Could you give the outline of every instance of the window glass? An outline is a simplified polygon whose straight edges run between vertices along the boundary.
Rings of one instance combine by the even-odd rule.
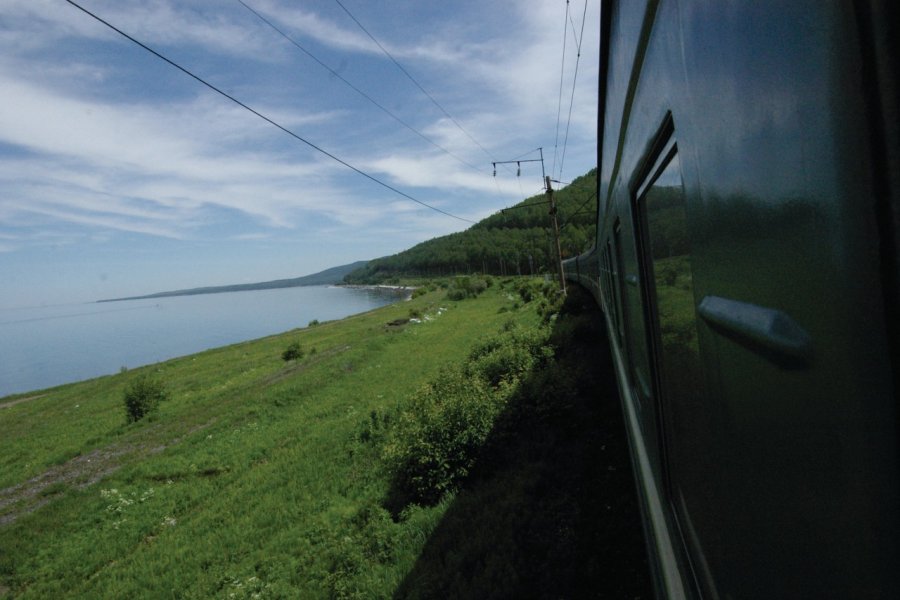
[[[670,494],[682,531],[693,550],[695,567],[704,573],[706,561],[704,548],[718,548],[716,524],[716,482],[710,478],[715,472],[715,458],[709,449],[715,447],[716,430],[706,398],[702,375],[687,215],[679,158],[673,147],[668,164],[664,161],[658,176],[637,201],[642,211],[649,244],[645,249],[645,266],[651,276],[647,286],[655,324],[653,336],[659,404],[664,425],[664,441]]]
[[[659,328],[663,376],[668,396],[672,398],[690,396],[698,385],[699,353],[696,317],[684,195],[677,153],[645,193],[642,203],[645,207],[649,234],[652,269]]]

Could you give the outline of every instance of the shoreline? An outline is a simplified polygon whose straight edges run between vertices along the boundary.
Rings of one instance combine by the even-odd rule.
[[[331,287],[345,288],[350,289],[363,289],[382,290],[406,293],[407,292],[412,293],[418,286],[387,285],[383,284],[333,284]]]
[[[311,312],[307,315],[292,317],[290,323],[279,329],[258,332],[236,339],[209,341],[207,345],[186,349],[184,343],[179,343],[177,348],[159,348],[156,340],[147,340],[147,348],[156,348],[152,356],[130,356],[123,350],[120,357],[117,350],[111,351],[117,356],[110,360],[103,360],[101,366],[83,365],[79,368],[66,369],[62,374],[54,363],[46,367],[53,370],[53,377],[47,377],[39,382],[34,379],[31,366],[22,361],[21,367],[27,369],[26,376],[17,377],[15,371],[9,371],[10,379],[5,381],[6,370],[0,367],[0,378],[4,379],[0,388],[0,402],[4,403],[64,386],[113,375],[123,367],[129,370],[136,369],[204,352],[284,334],[291,331],[309,329],[308,321],[314,320],[319,322],[340,321],[411,300],[411,288],[405,289],[401,286],[340,286],[332,284],[319,286],[302,286],[308,288],[332,288],[367,287],[379,292],[371,295],[382,299],[361,302],[370,306],[357,306],[357,310],[338,316],[324,315],[320,312]],[[74,316],[90,319],[96,318],[107,311]],[[207,337],[208,331],[200,331],[195,337]],[[54,319],[54,323],[67,323],[67,319],[60,321]],[[354,294],[358,296],[371,296],[368,294]],[[38,362],[48,362],[43,357]],[[52,316],[40,320],[49,320]]]

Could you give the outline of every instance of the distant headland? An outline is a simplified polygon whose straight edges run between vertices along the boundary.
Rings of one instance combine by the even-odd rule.
[[[193,295],[210,294],[230,292],[259,290],[321,285],[337,284],[342,282],[345,275],[366,265],[369,261],[358,261],[350,264],[330,268],[317,273],[295,278],[275,280],[255,283],[204,287],[162,292],[146,295],[98,300],[97,303]]]

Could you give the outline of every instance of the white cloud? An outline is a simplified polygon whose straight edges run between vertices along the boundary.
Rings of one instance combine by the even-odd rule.
[[[359,176],[153,58],[67,4],[56,0],[0,0],[0,193],[0,249],[6,257],[41,245],[113,245],[143,236],[209,244],[233,253],[228,242],[243,247],[295,243],[326,264],[333,251],[365,258],[375,248],[398,249],[467,225],[421,206]],[[235,2],[181,1],[79,0],[104,18],[172,57],[302,137],[417,199],[473,221],[541,190],[539,165],[524,165],[522,178],[503,168],[492,178],[490,160],[510,160],[541,145],[550,168],[557,110],[563,11],[559,2],[461,3],[457,6],[387,4],[359,15],[383,44],[488,152],[484,151],[406,80],[371,41],[332,2],[299,4],[267,0],[246,1],[329,62],[349,62],[348,79],[475,170],[415,136],[340,84]],[[596,1],[591,0],[567,151],[566,173],[579,174],[593,165],[596,110]],[[567,113],[573,62],[571,38],[563,91],[563,126]],[[400,10],[426,15],[441,9],[440,18],[411,23]]]
[[[273,47],[269,38],[257,27],[251,27],[246,20],[236,18],[235,11],[223,11],[221,3],[210,3],[186,7],[183,3],[158,0],[151,3],[133,0],[80,0],[78,4],[140,41],[152,45],[200,46],[220,53],[263,60],[272,60]],[[20,51],[32,51],[53,46],[65,38],[84,40],[123,40],[117,34],[74,6],[57,0],[4,0],[0,5],[7,21],[3,34],[10,42],[15,42]]]
[[[28,155],[0,165],[0,176],[10,191],[35,194],[19,210],[38,211],[69,221],[172,235],[172,231],[151,227],[143,228],[117,220],[85,218],[68,211],[50,210],[47,205],[68,206],[83,212],[102,212],[154,221],[182,221],[181,227],[188,227],[202,205],[215,205],[237,210],[261,219],[271,226],[291,226],[291,214],[299,208],[327,213],[333,209],[332,205],[317,203],[296,194],[311,176],[337,171],[339,166],[324,162],[310,150],[298,143],[294,161],[287,162],[267,152],[241,150],[232,143],[285,135],[243,110],[211,105],[206,99],[185,105],[115,105],[84,101],[9,78],[0,73],[0,85],[5,91],[5,103],[15,109],[0,112],[0,141],[29,150]],[[296,123],[321,121],[322,115],[301,116],[293,114],[284,119]],[[154,211],[136,206],[136,202],[155,205]],[[8,190],[0,205],[11,205]]]

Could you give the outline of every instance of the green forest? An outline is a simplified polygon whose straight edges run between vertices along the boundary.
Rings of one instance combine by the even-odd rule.
[[[369,284],[386,283],[404,278],[415,278],[477,273],[497,275],[527,275],[554,272],[555,251],[546,194],[531,196],[514,206],[494,214],[464,231],[428,240],[398,254],[373,260],[344,277],[344,282],[354,284]],[[589,248],[595,239],[596,225],[596,168],[554,192],[560,229],[560,242],[563,259],[575,256]]]

